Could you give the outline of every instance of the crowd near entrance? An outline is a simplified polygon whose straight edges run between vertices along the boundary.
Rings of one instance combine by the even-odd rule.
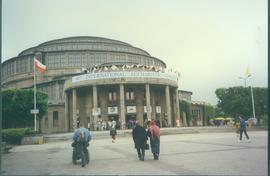
[[[126,117],[126,128],[129,129],[133,129],[135,127],[136,121],[136,114],[127,114]]]

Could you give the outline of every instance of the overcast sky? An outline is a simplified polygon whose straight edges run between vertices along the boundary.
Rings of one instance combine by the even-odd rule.
[[[246,68],[250,68],[252,75],[246,83],[255,87],[267,87],[267,73],[268,69],[267,50],[267,0],[261,0],[2,0],[2,61],[15,57],[23,50],[40,44],[47,41],[72,36],[92,36],[103,37],[122,41],[147,51],[151,56],[156,57],[164,61],[168,67],[177,70],[182,74],[179,84],[179,89],[193,92],[193,100],[210,102],[213,106],[218,102],[214,92],[218,88],[226,88],[234,86],[244,86],[244,81],[238,78],[244,75]]]

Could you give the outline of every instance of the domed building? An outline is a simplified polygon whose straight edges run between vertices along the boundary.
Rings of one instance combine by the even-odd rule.
[[[143,123],[148,119],[155,119],[160,122],[161,127],[168,126],[176,126],[176,121],[180,120],[179,109],[178,82],[178,75],[166,69],[166,64],[161,60],[152,56],[143,50],[121,41],[98,37],[81,36],[79,37],[71,37],[49,41],[23,51],[18,56],[5,61],[2,65],[2,86],[5,88],[32,88],[34,83],[33,74],[33,63],[34,57],[46,66],[46,72],[43,74],[37,73],[36,79],[37,83],[37,90],[48,94],[48,112],[46,116],[41,118],[40,127],[41,131],[47,133],[73,131],[77,126],[78,122],[83,124],[91,128],[91,130],[100,130],[101,124],[105,124],[110,120],[115,119],[118,123],[120,128],[130,128],[131,122],[137,120]]]

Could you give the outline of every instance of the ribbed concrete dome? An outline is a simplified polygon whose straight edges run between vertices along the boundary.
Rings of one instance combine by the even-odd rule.
[[[124,52],[143,55],[148,56],[150,56],[150,54],[143,50],[139,48],[134,47],[131,45],[127,43],[116,40],[105,38],[100,37],[84,36],[77,36],[75,37],[71,37],[53,40],[46,42],[43,43],[35,47],[30,48],[25,50],[21,52],[18,56],[21,56],[31,54],[35,51],[47,52],[54,51],[66,51],[67,49],[73,51],[79,51],[83,50],[94,51],[105,51],[120,52]]]

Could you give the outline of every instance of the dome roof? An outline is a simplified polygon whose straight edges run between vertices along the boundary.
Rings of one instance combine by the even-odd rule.
[[[115,44],[119,44],[128,46],[132,46],[128,44],[127,43],[111,39],[104,38],[100,37],[84,36],[79,36],[75,37],[71,37],[59,39],[53,40],[46,42],[43,43],[38,46],[41,46],[53,44],[57,44],[74,43],[104,43]]]
[[[84,36],[77,36],[75,37],[71,37],[53,40],[46,42],[43,43],[35,47],[30,48],[25,50],[21,52],[18,56],[28,55],[29,54],[33,54],[35,50],[36,51],[46,52],[55,51],[68,51],[66,50],[73,51],[86,50],[105,51],[122,52],[126,52],[144,55],[146,56],[150,56],[150,54],[143,50],[139,48],[134,47],[131,45],[127,43],[116,40],[105,38],[100,37]]]

